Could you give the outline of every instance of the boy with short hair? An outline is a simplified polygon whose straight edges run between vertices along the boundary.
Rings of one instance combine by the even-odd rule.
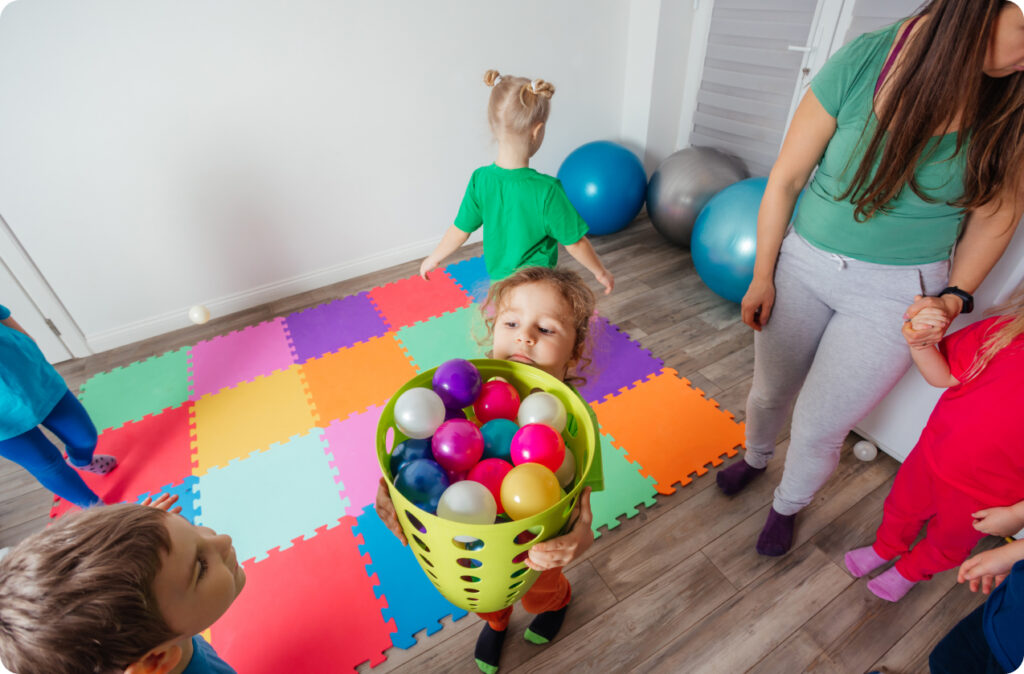
[[[26,539],[0,560],[0,660],[16,674],[94,673],[157,674],[235,674],[197,634],[221,617],[245,585],[245,573],[237,561],[230,537],[194,525],[169,509],[175,499],[162,497],[151,507],[127,504],[104,506],[66,515],[45,530]]]

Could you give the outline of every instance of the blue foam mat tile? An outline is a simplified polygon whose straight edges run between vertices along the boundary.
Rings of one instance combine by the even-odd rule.
[[[486,299],[490,284],[490,279],[487,273],[483,255],[472,258],[448,265],[445,269],[459,287],[473,298],[474,302],[481,303]]]
[[[429,635],[442,629],[441,618],[450,614],[455,621],[467,616],[467,612],[448,602],[436,589],[423,572],[410,549],[402,544],[379,518],[372,505],[367,505],[358,519],[352,533],[362,536],[361,554],[369,556],[371,562],[367,567],[367,574],[377,576],[380,584],[374,589],[378,597],[383,593],[389,607],[381,611],[385,621],[393,620],[398,632],[392,634],[392,644],[406,650],[416,644],[415,634],[425,629]]]
[[[201,513],[201,509],[199,505],[199,493],[198,489],[199,479],[194,476],[187,476],[182,483],[166,485],[156,492],[142,494],[136,502],[141,503],[146,497],[151,497],[155,500],[163,494],[177,495],[179,499],[175,505],[182,508],[180,514],[195,525]]]

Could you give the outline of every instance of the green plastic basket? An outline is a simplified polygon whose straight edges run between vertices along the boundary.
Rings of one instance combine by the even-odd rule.
[[[572,489],[554,506],[530,518],[493,524],[473,525],[444,520],[415,506],[395,488],[390,470],[390,453],[397,444],[407,438],[394,424],[394,403],[401,394],[414,387],[430,387],[435,369],[421,373],[408,382],[390,399],[382,413],[377,430],[377,453],[399,521],[420,566],[445,598],[455,605],[472,612],[492,612],[513,605],[532,585],[540,574],[524,565],[528,549],[539,542],[559,535],[575,505],[593,461],[597,437],[587,405],[566,385],[545,372],[528,365],[502,360],[471,359],[485,381],[498,375],[514,385],[523,398],[536,388],[554,394],[563,404],[567,413],[566,429],[562,435],[576,459],[576,474]]]

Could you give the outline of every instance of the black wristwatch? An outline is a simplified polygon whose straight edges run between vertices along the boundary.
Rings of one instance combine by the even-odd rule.
[[[972,313],[974,306],[974,300],[973,295],[955,286],[949,286],[942,290],[938,295],[938,298],[946,294],[951,294],[957,296],[962,300],[963,306],[961,313],[965,314]]]

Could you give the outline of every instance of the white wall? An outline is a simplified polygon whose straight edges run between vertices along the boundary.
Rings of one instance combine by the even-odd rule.
[[[631,3],[609,0],[487,2],[459,0],[353,2],[340,0],[17,0],[3,10],[0,23],[0,214],[96,351],[184,326],[186,308],[203,301],[218,315],[428,253],[453,218],[472,169],[494,158],[485,113],[488,92],[481,79],[486,68],[550,80],[557,86],[547,138],[533,165],[552,174],[571,149],[592,139],[617,139],[621,134]]]

